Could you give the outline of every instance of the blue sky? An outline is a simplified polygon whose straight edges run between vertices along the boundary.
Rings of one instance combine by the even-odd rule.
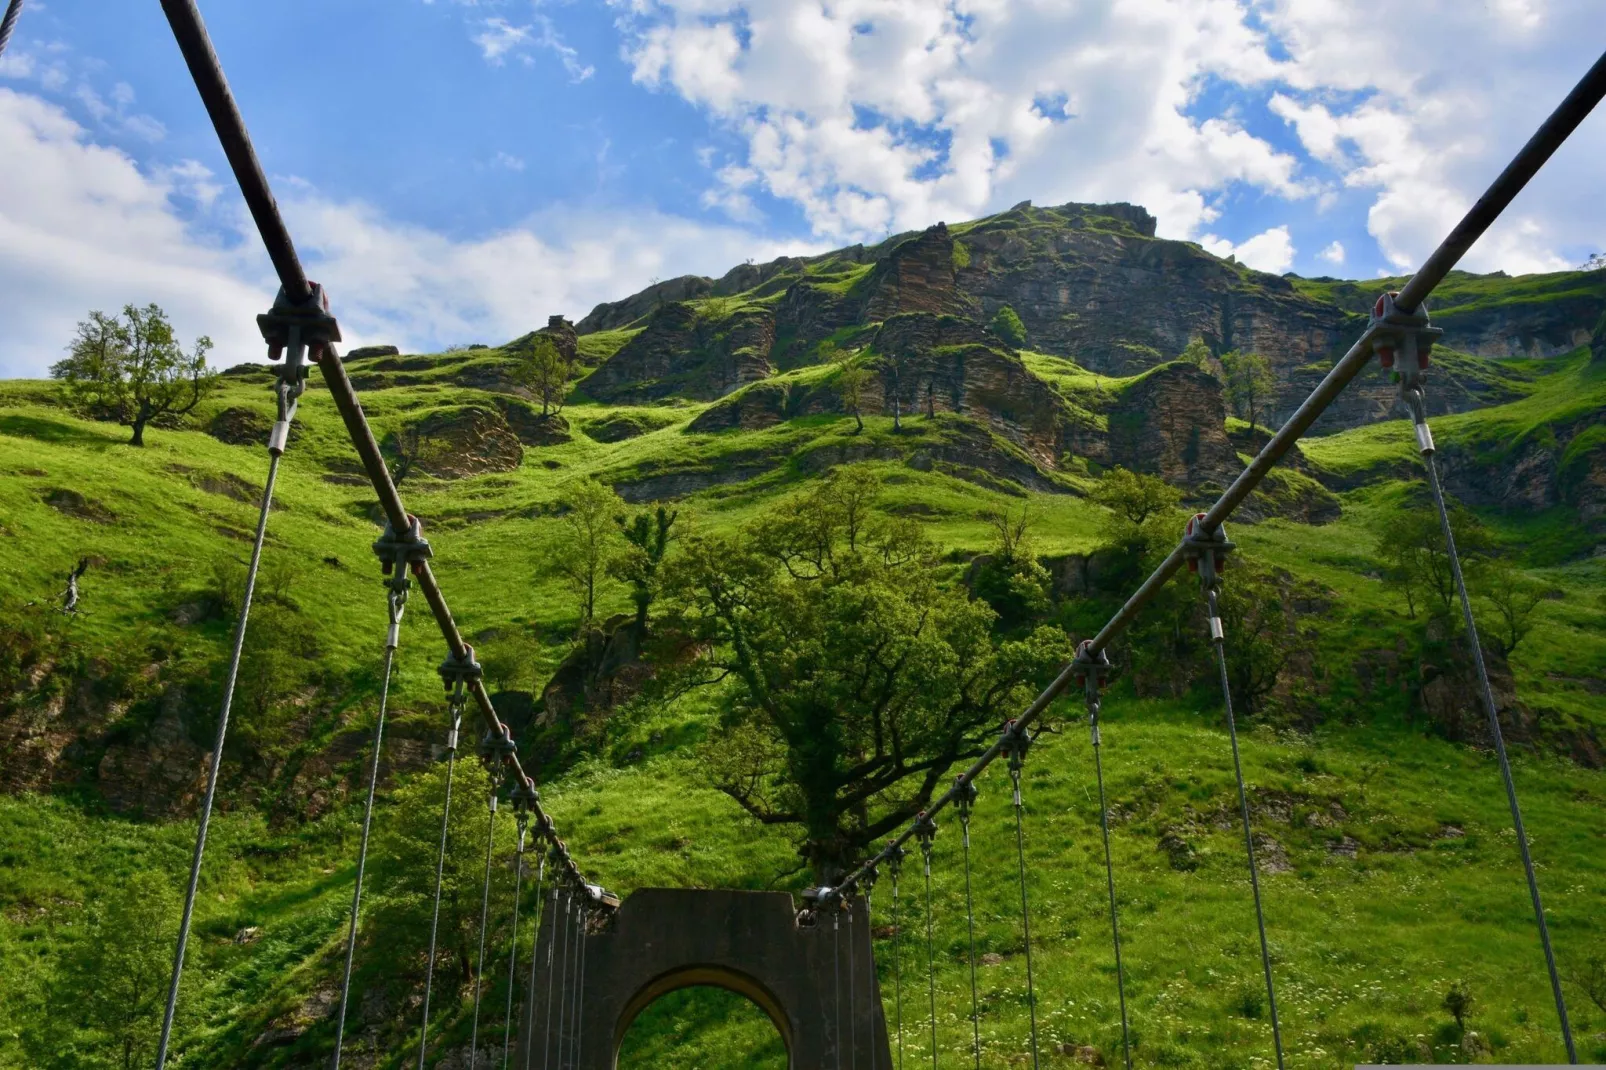
[[[1000,210],[1018,201],[1127,200],[1147,205],[1167,236],[1192,240],[1266,270],[1364,277],[1409,270],[1606,44],[1598,0],[1423,0],[1417,21],[1434,39],[1405,65],[1373,33],[1392,9],[1380,0],[533,0],[201,0],[215,44],[312,273],[327,283],[350,338],[422,348],[511,337],[559,312],[574,317],[656,279],[841,244]],[[30,0],[0,71],[0,321],[0,375],[41,374],[87,309],[155,299],[171,310],[182,334],[212,333],[223,364],[254,358],[250,316],[271,297],[271,278],[157,2]],[[1606,117],[1596,116],[1468,262],[1476,270],[1557,270],[1606,247]]]

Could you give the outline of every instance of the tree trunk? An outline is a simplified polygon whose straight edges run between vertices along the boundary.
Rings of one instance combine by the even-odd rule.
[[[856,422],[855,435],[863,431],[863,423],[862,418],[858,410],[856,408],[853,413]]]
[[[132,426],[132,435],[129,445],[134,446],[143,447],[144,443],[143,438],[143,433],[149,418],[142,414],[135,417]]]

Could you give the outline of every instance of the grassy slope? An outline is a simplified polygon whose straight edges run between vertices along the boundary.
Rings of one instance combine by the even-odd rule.
[[[1390,646],[1400,623],[1395,604],[1370,576],[1369,521],[1398,489],[1390,483],[1350,493],[1338,524],[1316,529],[1281,522],[1234,528],[1234,539],[1338,595],[1321,639],[1331,691],[1323,701],[1341,718],[1309,738],[1251,732],[1244,749],[1252,783],[1294,801],[1286,824],[1267,813],[1258,826],[1286,848],[1292,869],[1265,882],[1285,1023],[1296,1065],[1336,1065],[1365,1059],[1388,1037],[1433,1039],[1448,1018],[1437,1006],[1448,978],[1471,980],[1480,1003],[1471,1024],[1501,1044],[1499,1061],[1561,1061],[1527,904],[1494,768],[1483,756],[1428,739],[1405,723],[1403,696],[1362,700],[1347,667],[1363,650]],[[86,612],[72,627],[92,646],[157,636],[182,657],[210,664],[220,657],[228,625],[176,626],[167,612],[206,589],[206,562],[223,550],[243,556],[255,506],[203,488],[229,476],[254,489],[266,471],[261,449],[225,446],[197,431],[154,431],[144,452],[122,447],[119,429],[78,420],[46,404],[43,387],[7,383],[0,417],[0,592],[48,598],[81,553],[101,556],[86,582]],[[1232,822],[1229,752],[1206,702],[1140,702],[1118,691],[1105,737],[1139,1062],[1231,1067],[1270,1060],[1267,1020],[1252,1015],[1257,968],[1241,849]],[[321,1040],[315,1028],[299,1047],[251,1050],[265,1024],[301,1001],[338,950],[340,915],[348,900],[355,814],[345,810],[304,828],[270,829],[245,811],[226,814],[214,831],[185,1027],[194,1065],[304,1065]],[[715,465],[747,450],[792,454],[850,439],[851,420],[803,420],[759,433],[685,436],[698,406],[657,411],[672,424],[645,436],[606,446],[579,435],[570,444],[530,451],[520,470],[450,484],[420,479],[403,487],[411,507],[428,521],[438,572],[467,633],[516,623],[562,626],[567,599],[537,565],[555,522],[542,514],[572,478]],[[709,714],[698,699],[655,713],[610,752],[622,756],[638,744],[649,757],[615,767],[600,757],[543,789],[543,796],[596,876],[622,891],[649,884],[793,887],[790,844],[758,827],[700,782],[693,752]],[[0,1030],[0,1065],[23,1065],[17,1035],[39,1011],[36,1001],[56,955],[70,938],[79,903],[135,869],[158,868],[180,880],[191,826],[147,824],[86,812],[64,800],[0,799],[0,999],[14,1025]],[[1036,750],[1026,784],[1039,998],[1045,1044],[1094,1044],[1118,1059],[1097,827],[1085,734],[1072,726]],[[302,612],[319,623],[322,658],[333,667],[375,662],[383,613],[366,543],[373,537],[367,494],[322,476],[350,467],[338,421],[315,390],[303,405],[303,432],[285,462],[269,555],[298,562]],[[1605,937],[1600,813],[1606,778],[1548,758],[1521,756],[1518,772],[1553,923],[1564,958]],[[983,1032],[994,1064],[1018,1061],[1026,1033],[1013,859],[1001,774],[989,774],[975,828],[980,949],[1005,956],[982,970]],[[1530,562],[1561,593],[1514,665],[1524,701],[1606,722],[1601,699],[1555,678],[1600,677],[1606,663],[1601,561]],[[760,1065],[743,1051],[769,1044],[774,1034],[752,1009],[689,996],[651,1010],[631,1033],[629,1066]],[[967,1036],[961,885],[955,829],[940,837],[935,878],[940,1046],[963,1051]],[[1002,499],[967,482],[886,465],[888,506],[927,506],[935,535],[956,550],[978,551],[988,542],[980,513]],[[1438,421],[1440,438],[1511,432],[1587,403],[1594,385],[1579,361],[1502,409]],[[436,730],[438,641],[415,613],[409,619],[399,682],[400,721]],[[1310,457],[1330,469],[1409,461],[1402,424],[1373,426],[1310,445]],[[724,526],[752,515],[800,476],[798,468],[696,498],[696,523]],[[1094,546],[1097,515],[1074,496],[1037,496],[1045,554]],[[439,380],[364,394],[380,432],[446,401],[476,398]],[[925,1034],[915,945],[903,947],[908,1055],[918,1059]],[[118,518],[107,525],[63,515],[42,501],[54,488],[72,489]],[[1176,828],[1195,845],[1200,867],[1175,871],[1157,846],[1162,830]],[[212,405],[268,406],[260,384],[236,380]],[[1490,518],[1513,543],[1529,538],[1535,520]],[[1051,370],[1070,393],[1096,386],[1071,365]],[[1606,1020],[1575,998],[1581,1036],[1606,1029]],[[580,426],[614,410],[592,404],[566,414]],[[878,949],[890,1014],[892,947]],[[248,923],[267,934],[246,947],[228,939]],[[1329,851],[1344,835],[1359,844],[1354,860]],[[540,679],[562,652],[550,646],[531,673]],[[371,699],[344,714],[359,724],[371,717]],[[868,421],[867,436],[891,440],[883,421]],[[467,1034],[463,1007],[447,1035]]]

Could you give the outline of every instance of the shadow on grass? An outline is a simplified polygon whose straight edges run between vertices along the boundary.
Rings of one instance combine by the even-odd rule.
[[[11,414],[0,417],[0,434],[30,438],[50,443],[92,445],[104,448],[121,443],[124,439],[123,433],[109,434],[68,423],[56,421],[34,416]]]

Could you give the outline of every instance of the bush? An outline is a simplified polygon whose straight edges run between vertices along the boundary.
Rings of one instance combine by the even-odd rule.
[[[1028,342],[1025,328],[1017,313],[1008,305],[1002,305],[994,316],[990,325],[995,334],[1011,346],[1022,347]]]

